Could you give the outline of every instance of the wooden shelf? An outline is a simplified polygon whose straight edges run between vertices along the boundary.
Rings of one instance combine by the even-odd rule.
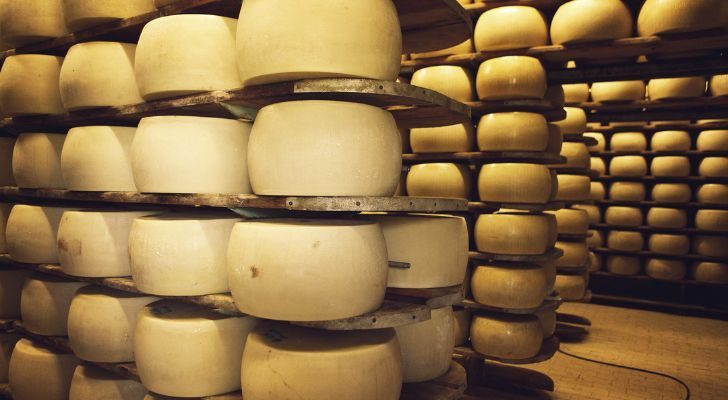
[[[464,289],[462,285],[450,286],[452,287],[422,289],[402,288],[394,288],[388,287],[386,295],[387,299],[409,303],[421,303],[427,305],[429,308],[434,309],[450,306],[460,303],[464,297]]]
[[[524,315],[531,314],[535,314],[545,310],[555,309],[559,308],[562,303],[562,299],[546,299],[541,306],[533,308],[523,309],[517,309],[494,307],[484,305],[470,299],[464,299],[459,305],[466,308],[489,312],[500,313]]]
[[[501,152],[467,152],[445,153],[431,153],[403,154],[403,163],[435,162],[450,162],[465,161],[475,164],[517,162],[541,164],[561,164],[566,162],[566,158],[559,155],[533,151],[505,151]]]
[[[477,17],[484,12],[494,8],[505,6],[527,6],[536,8],[542,10],[554,10],[564,3],[569,0],[488,0],[484,1],[476,1],[471,4],[466,4],[462,6],[474,17]]]
[[[722,119],[728,117],[728,110],[721,108],[713,108],[709,109],[691,109],[663,110],[627,111],[608,113],[588,113],[587,118],[589,122],[596,122],[600,123],[611,122],[657,121],[693,121],[711,119]]]
[[[648,233],[663,233],[674,234],[689,235],[724,236],[728,235],[728,232],[711,231],[694,228],[661,228],[649,226],[623,226],[617,225],[600,223],[602,224],[592,224],[589,229],[602,230],[611,230],[632,231],[636,231]]]
[[[685,124],[678,121],[674,123],[668,124],[662,123],[656,126],[654,123],[643,121],[633,121],[635,125],[627,126],[615,126],[610,123],[603,125],[589,127],[588,131],[600,132],[605,134],[609,134],[628,131],[639,131],[645,133],[652,133],[667,130],[678,130],[695,131],[699,132],[705,130],[724,129],[728,129],[728,122],[694,123]]]
[[[558,174],[586,176],[593,180],[598,178],[600,176],[598,171],[591,169],[580,168],[567,166],[560,166],[551,166],[550,169],[557,172]]]
[[[635,111],[680,110],[678,111],[693,110],[705,110],[728,109],[728,97],[702,97],[698,98],[676,100],[656,101],[647,100],[631,102],[597,103],[591,102],[578,104],[575,106],[583,109],[588,112],[601,114],[610,113],[621,113]]]
[[[563,256],[564,252],[560,249],[555,247],[546,253],[539,255],[517,255],[503,254],[485,253],[474,251],[469,251],[469,257],[470,261],[476,262],[480,261],[485,262],[503,262],[526,263],[530,263],[541,264],[551,262]]]
[[[593,156],[600,157],[611,157],[627,155],[639,155],[647,157],[672,156],[682,156],[694,158],[700,158],[713,156],[728,157],[728,151],[701,151],[697,150],[667,151],[616,151],[607,150],[603,151],[593,151],[589,153]]]
[[[512,100],[492,101],[484,101],[470,102],[466,103],[472,110],[473,117],[479,117],[486,114],[501,112],[511,112],[515,111],[539,113],[545,116],[548,121],[559,121],[566,118],[566,113],[561,105],[552,102],[548,100],[540,99],[516,99]]]
[[[565,136],[563,141],[566,142],[577,142],[586,144],[588,146],[593,146],[598,144],[598,142],[595,138],[587,136],[569,135]]]
[[[606,255],[619,255],[646,258],[656,258],[688,261],[724,263],[728,263],[728,258],[705,256],[694,254],[679,255],[673,254],[663,254],[645,250],[639,251],[625,251],[606,248],[595,248],[590,250],[594,252],[594,253]]]
[[[597,271],[589,273],[592,275],[599,276],[608,277],[616,279],[634,280],[645,281],[654,281],[667,282],[682,285],[709,286],[727,287],[728,284],[722,284],[705,282],[701,282],[693,280],[686,279],[680,280],[666,280],[653,278],[646,275],[623,275],[602,271]]]
[[[553,211],[561,209],[565,207],[565,203],[561,202],[552,202],[544,204],[507,203],[483,202],[472,201],[468,203],[468,211],[476,213],[490,213],[503,208],[537,212],[546,211]]]
[[[519,360],[515,359],[505,359],[484,355],[477,352],[469,346],[457,346],[455,349],[455,354],[468,357],[480,358],[500,362],[506,364],[512,364],[519,365],[543,362],[548,360],[553,357],[560,345],[558,338],[553,336],[544,340],[541,348],[539,354],[533,357]]]
[[[637,182],[658,183],[690,183],[694,184],[715,183],[728,183],[728,177],[706,177],[698,176],[676,177],[666,177],[644,176],[635,177],[633,176],[621,176],[603,175],[592,179],[592,180],[604,182],[627,181]]]
[[[622,307],[645,307],[649,309],[653,309],[666,310],[671,313],[680,314],[687,313],[691,315],[696,314],[701,316],[705,315],[722,319],[728,319],[728,308],[722,308],[709,306],[688,304],[682,303],[675,301],[671,301],[644,299],[632,296],[614,295],[596,293],[592,295],[595,303],[611,305],[616,305]]]
[[[602,206],[622,206],[646,208],[657,207],[675,208],[686,209],[728,209],[728,204],[721,204],[699,203],[696,202],[682,203],[648,201],[627,201],[605,200],[595,200],[594,204]]]

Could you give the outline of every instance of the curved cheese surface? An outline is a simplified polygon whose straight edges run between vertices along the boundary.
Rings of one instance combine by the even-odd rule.
[[[470,333],[470,329],[471,313],[469,309],[463,308],[461,309],[455,309],[453,312],[453,319],[454,341],[455,346],[460,346],[467,343],[469,339]]]
[[[640,259],[636,257],[626,256],[608,256],[607,259],[607,270],[611,273],[621,275],[636,275],[640,273],[642,267]]]
[[[683,228],[687,226],[687,214],[686,210],[660,207],[651,207],[647,214],[646,221],[649,226],[660,228]]]
[[[44,207],[24,205],[14,205],[8,218],[6,229],[6,244],[8,252],[11,258],[16,261],[30,263],[58,263],[57,238],[58,227],[63,213],[69,209],[53,207]]]
[[[439,127],[419,128],[414,128],[409,131],[409,142],[413,153],[433,153],[456,152],[466,152],[470,151],[474,148],[475,140],[475,130],[472,124],[466,123]]]
[[[581,240],[577,241],[558,241],[555,246],[563,251],[563,255],[555,261],[556,267],[581,267],[587,264],[589,260],[589,251],[586,240]]]
[[[640,182],[613,182],[609,188],[609,198],[613,200],[630,201],[643,201],[646,197],[645,185]]]
[[[412,76],[411,85],[422,87],[436,91],[461,102],[473,101],[475,97],[475,82],[471,72],[463,67],[453,66],[433,66],[417,70]]]
[[[572,208],[586,211],[589,217],[590,224],[597,224],[601,222],[601,212],[599,207],[595,205],[587,204],[574,204]]]
[[[724,96],[728,95],[728,74],[724,74],[720,75],[715,75],[710,78],[709,83],[709,92],[711,96],[716,97]]]
[[[641,209],[636,207],[612,206],[606,208],[605,221],[607,224],[624,226],[636,227],[642,225],[643,219],[643,214]]]
[[[57,352],[35,344],[27,339],[21,339],[16,345],[10,360],[9,371],[9,383],[13,394],[13,398],[19,400],[63,400],[68,399],[70,386],[75,369],[80,362],[76,357],[71,354]]]
[[[707,130],[699,133],[696,144],[697,150],[704,151],[709,151],[713,150],[720,151],[728,151],[728,130]]]
[[[0,70],[0,104],[2,104],[2,115],[9,117],[28,115],[62,114],[64,110],[61,100],[59,88],[59,80],[61,65],[64,58],[46,55],[23,54],[10,56],[5,59]],[[24,3],[37,3],[33,0]],[[14,4],[19,2],[7,2]],[[8,14],[7,10],[2,14]]]
[[[526,112],[498,112],[484,115],[479,121],[477,129],[477,138],[478,146],[481,151],[545,151],[549,141],[549,129],[546,119],[541,114]]]
[[[506,57],[493,58],[485,61],[479,65],[476,80],[476,87],[479,99],[483,101],[494,100],[521,99],[543,99],[547,89],[545,69],[537,58],[523,56],[504,56]]]
[[[575,0],[561,5],[557,10],[551,22],[550,31],[551,39],[554,44],[581,43],[629,37],[633,30],[633,19],[629,9],[621,0]]]
[[[60,189],[65,188],[61,167],[61,153],[66,136],[62,134],[38,133],[24,133],[19,135],[14,147],[12,161],[14,179],[17,185],[22,188],[37,188]]]
[[[724,284],[728,283],[728,264],[709,262],[697,262],[692,267],[692,275],[696,281],[714,283]]]
[[[589,199],[591,187],[589,176],[582,175],[558,174],[557,178],[558,182],[558,191],[555,200],[570,201],[584,201]]]
[[[728,257],[728,237],[718,236],[694,236],[692,246],[694,252],[700,255],[716,257]]]
[[[647,163],[644,157],[640,156],[618,156],[611,159],[609,167],[610,174],[613,176],[634,177],[645,176],[647,173]]]
[[[695,217],[695,227],[699,229],[720,232],[728,231],[728,210],[719,210],[701,209],[696,212]]]
[[[687,267],[684,261],[677,260],[655,259],[649,259],[645,266],[645,273],[649,276],[656,279],[677,281],[682,280],[685,276]]]
[[[589,150],[586,145],[586,144],[578,142],[564,142],[562,146],[561,155],[567,159],[566,166],[587,169],[591,167]]]
[[[520,163],[499,163],[497,164],[487,164],[482,167],[478,178],[479,196],[482,201],[491,202],[545,204],[551,199],[553,187],[552,176],[548,168],[544,165]]]
[[[728,185],[724,184],[705,184],[701,185],[697,192],[696,196],[698,201],[702,203],[711,204],[728,204]]]
[[[494,314],[492,315],[475,315],[471,322],[471,342],[474,350],[484,355],[506,359],[525,359],[535,356],[539,352],[543,337],[543,331],[540,320],[535,315],[520,315]]]
[[[533,7],[519,6],[505,6],[488,10],[479,16],[474,33],[475,47],[478,52],[534,47],[548,44],[549,38],[547,23],[542,13]]]
[[[646,87],[644,82],[640,80],[632,81],[598,82],[593,83],[591,87],[591,94],[594,102],[608,103],[611,102],[624,102],[639,101],[644,99]]]
[[[705,177],[719,177],[724,178],[728,177],[728,157],[706,157],[702,159],[699,165],[699,175]]]
[[[27,279],[22,291],[21,302],[21,316],[26,329],[34,333],[42,335],[67,336],[67,320],[70,304],[77,290],[89,284],[85,283],[70,281],[46,275],[34,274]]]
[[[560,274],[557,275],[554,289],[558,292],[560,297],[565,300],[579,300],[584,297],[587,283],[584,277],[580,275],[564,275]]]
[[[411,166],[406,178],[406,187],[408,196],[429,197],[464,198],[469,198],[472,189],[472,175],[469,169],[465,166],[460,164],[446,163],[426,163]]]
[[[2,42],[12,47],[18,47],[47,39],[60,37],[68,33],[64,20],[63,0],[27,0],[25,1],[10,1],[3,3],[3,12],[0,16],[0,24],[3,28],[2,33]]]
[[[692,192],[690,186],[691,185],[678,183],[658,183],[653,186],[651,196],[653,201],[663,202],[682,203],[686,203],[690,201],[692,197]]]
[[[452,357],[454,341],[453,322],[453,312],[451,306],[431,310],[431,320],[407,325],[395,328],[402,355],[403,367],[403,379],[404,383],[422,382],[434,379],[444,374],[448,371]]]
[[[579,135],[583,134],[587,128],[587,116],[583,109],[576,107],[564,107],[566,114],[566,119],[554,122],[557,125],[561,128],[562,133],[564,136]]]
[[[612,135],[610,139],[610,149],[613,151],[644,151],[647,147],[647,141],[643,132],[620,132]]]
[[[115,400],[143,400],[147,392],[140,382],[130,379],[124,379],[113,373],[88,365],[81,365],[76,368],[71,381],[69,396],[69,400],[92,400],[96,399]]]
[[[688,158],[683,156],[662,156],[658,157],[653,157],[650,167],[651,175],[663,177],[684,177],[690,175],[690,162]]]
[[[672,33],[697,31],[720,27],[724,27],[728,19],[728,6],[722,0],[706,0],[695,2],[687,2],[680,0],[648,0],[642,5],[637,22],[637,28],[640,36],[648,36]]]
[[[564,91],[565,103],[571,104],[572,103],[577,103],[588,102],[590,95],[589,88],[589,84],[585,83],[579,83],[577,84],[563,84],[562,87]]]
[[[656,253],[665,254],[674,254],[681,255],[688,254],[690,250],[690,242],[688,236],[684,235],[666,234],[656,233],[649,236],[648,246],[649,250]]]
[[[548,338],[554,335],[556,327],[556,310],[547,309],[536,313],[542,326],[543,334],[544,339]]]
[[[626,251],[639,251],[643,249],[644,243],[644,238],[640,232],[632,231],[625,231],[611,230],[607,236],[607,245],[610,249]]]
[[[510,213],[499,212],[494,214],[480,214],[474,227],[475,241],[478,250],[485,253],[504,254],[544,254],[555,245],[557,233],[557,225],[555,216],[544,214],[535,214],[514,212]]]
[[[650,100],[684,99],[689,98],[695,98],[704,96],[706,89],[706,79],[701,76],[699,77],[665,78],[653,79],[650,80],[648,86],[648,95]]]
[[[686,151],[691,149],[691,137],[687,131],[673,130],[669,130],[667,131],[660,131],[653,134],[651,138],[650,148],[654,151]]]
[[[598,182],[592,181],[590,183],[590,187],[589,200],[602,200],[606,198],[606,188],[602,182]]]
[[[585,210],[564,208],[557,211],[548,212],[555,215],[559,234],[586,234],[589,228],[590,221],[589,220],[589,215]]]
[[[4,382],[8,382],[8,375],[9,365],[12,353],[17,342],[21,337],[15,334],[0,333],[0,381]]]
[[[475,268],[471,280],[471,292],[476,302],[492,307],[514,309],[525,309],[538,307],[542,304],[549,287],[545,268],[539,265],[521,264],[492,264],[488,265],[480,265]]]

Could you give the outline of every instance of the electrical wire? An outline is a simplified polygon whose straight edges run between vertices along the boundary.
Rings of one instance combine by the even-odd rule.
[[[592,359],[567,352],[560,348],[558,352],[570,357],[581,360],[608,366],[630,370],[654,375],[663,377],[671,380],[678,383],[685,389],[686,395],[683,400],[691,400],[691,392],[689,386],[683,381],[676,377],[663,373],[640,368],[633,367],[616,364],[598,360]]]

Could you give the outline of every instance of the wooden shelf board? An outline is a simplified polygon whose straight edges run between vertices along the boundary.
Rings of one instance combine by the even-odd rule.
[[[595,179],[600,176],[598,171],[590,169],[581,168],[566,166],[561,166],[555,165],[557,166],[550,166],[550,169],[557,172],[558,174],[573,175],[578,175],[590,177],[590,179]]]
[[[466,308],[488,312],[512,314],[522,315],[535,314],[545,310],[556,309],[562,304],[562,299],[550,299],[545,300],[539,307],[524,309],[517,309],[494,307],[483,305],[471,299],[465,299],[458,305]]]
[[[697,281],[688,279],[678,280],[679,281],[658,279],[645,275],[624,275],[616,274],[604,271],[595,271],[590,273],[590,275],[611,278],[617,280],[625,280],[648,281],[656,281],[668,283],[672,283],[676,285],[710,286],[724,287],[728,287],[728,284],[723,284]]]
[[[684,99],[676,100],[654,101],[648,100],[629,102],[599,103],[590,102],[578,104],[575,106],[583,109],[588,112],[601,114],[606,113],[622,113],[630,111],[676,110],[681,110],[681,111],[693,109],[700,110],[707,110],[724,109],[728,108],[728,97],[702,97],[700,98]]]
[[[481,101],[464,103],[471,108],[473,117],[476,117],[491,113],[519,111],[524,112],[530,112],[539,113],[545,116],[548,121],[558,121],[566,118],[566,113],[561,105],[556,104],[548,100],[540,99],[515,99],[511,100]]]
[[[649,233],[662,233],[686,235],[727,236],[728,232],[711,231],[695,228],[662,228],[642,225],[638,226],[627,226],[599,223],[601,224],[594,224],[590,225],[590,229],[599,230],[608,230],[635,231]]]
[[[684,110],[657,110],[635,111],[629,111],[609,113],[587,113],[587,120],[594,123],[617,122],[652,121],[676,121],[675,124],[679,124],[679,121],[691,121],[726,118],[728,111],[725,109],[688,109]]]
[[[692,202],[686,203],[663,202],[651,201],[628,201],[606,200],[595,200],[594,203],[601,206],[626,206],[647,208],[654,207],[682,208],[691,209],[728,209],[728,204],[716,204]]]
[[[641,251],[625,251],[606,248],[595,248],[590,250],[597,254],[612,255],[620,255],[644,258],[655,258],[690,261],[698,261],[722,263],[728,263],[728,258],[705,256],[694,254],[679,255],[675,254],[666,254],[643,250]]]
[[[462,285],[456,285],[449,287],[423,289],[401,288],[387,288],[386,297],[391,300],[402,301],[408,303],[421,303],[426,304],[430,309],[435,309],[453,305],[460,303],[464,297],[464,289]]]
[[[700,131],[707,130],[728,129],[728,122],[719,122],[721,121],[706,123],[682,123],[678,121],[670,124],[656,124],[646,121],[632,121],[636,124],[632,126],[615,126],[610,123],[604,125],[592,126],[588,128],[588,131],[600,132],[605,134],[609,134],[628,131],[638,131],[646,133],[652,133],[667,130],[673,130]]]
[[[697,184],[712,183],[728,183],[728,177],[706,177],[698,176],[676,177],[636,176],[619,176],[603,175],[592,179],[592,180],[605,182],[624,181],[640,182],[663,183],[671,182],[672,183],[693,183]]]
[[[671,151],[616,151],[606,150],[604,151],[594,151],[590,152],[591,155],[597,157],[611,157],[627,155],[639,155],[647,157],[672,156],[680,156],[701,158],[711,156],[728,157],[728,151],[705,151],[693,150]]]
[[[488,0],[484,1],[474,1],[474,3],[462,5],[472,16],[476,17],[484,12],[498,7],[509,6],[524,6],[533,7],[542,10],[554,10],[567,1],[568,0]]]
[[[549,360],[555,354],[558,349],[560,344],[558,338],[554,336],[550,338],[545,339],[538,355],[530,358],[520,360],[506,359],[484,355],[476,351],[469,346],[457,346],[455,349],[455,353],[466,357],[472,357],[485,359],[500,362],[506,364],[522,365],[525,364],[537,363]]]
[[[554,247],[545,254],[535,255],[518,255],[502,254],[484,253],[476,251],[469,251],[469,260],[476,262],[480,261],[485,262],[499,261],[503,262],[526,263],[534,263],[538,264],[550,262],[562,257],[564,253],[561,249]]]
[[[575,135],[566,135],[568,136],[564,136],[564,142],[578,142],[586,144],[588,146],[593,146],[598,144],[598,142],[595,138],[587,136]]]
[[[557,154],[552,154],[534,151],[513,151],[491,152],[482,152],[434,153],[402,154],[403,162],[407,163],[430,162],[446,162],[467,161],[476,164],[507,162],[518,162],[542,164],[560,164],[566,162],[566,159]]]
[[[561,209],[565,207],[565,202],[552,202],[544,204],[507,203],[485,202],[472,201],[468,203],[468,211],[479,213],[488,213],[496,211],[503,208],[537,212],[544,211],[553,211]]]

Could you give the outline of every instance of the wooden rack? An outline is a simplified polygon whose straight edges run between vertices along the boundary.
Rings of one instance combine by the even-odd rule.
[[[559,348],[560,344],[559,339],[555,336],[553,336],[544,340],[539,352],[536,356],[525,359],[505,359],[491,356],[487,356],[477,352],[469,345],[455,347],[455,354],[467,357],[481,358],[499,362],[506,364],[510,364],[521,365],[542,362],[551,359]]]
[[[547,310],[555,310],[562,304],[562,300],[559,298],[554,298],[552,299],[546,299],[539,307],[524,309],[503,308],[487,306],[470,299],[466,299],[457,305],[467,308],[489,312],[523,315],[534,314]]]
[[[514,100],[484,101],[470,102],[466,103],[471,109],[474,117],[479,117],[486,114],[501,112],[513,112],[517,111],[524,112],[530,112],[542,114],[549,121],[559,121],[566,118],[566,113],[561,105],[545,99],[512,99]]]
[[[475,213],[490,213],[502,208],[513,209],[538,212],[543,211],[554,211],[565,207],[565,202],[552,202],[544,204],[509,203],[487,202],[472,201],[468,203],[468,211]]]
[[[557,154],[552,154],[541,152],[515,151],[491,152],[467,152],[445,153],[429,153],[403,154],[402,158],[404,163],[439,162],[467,162],[478,165],[480,164],[506,162],[516,162],[542,164],[558,164],[566,162],[566,159]]]
[[[703,151],[693,150],[671,151],[608,151],[594,151],[590,152],[592,156],[599,157],[611,157],[627,155],[640,155],[646,157],[673,156],[683,156],[693,158],[699,158],[715,156],[728,157],[728,151]]]
[[[517,255],[503,254],[485,253],[474,251],[469,251],[469,258],[471,262],[491,262],[495,261],[502,262],[527,263],[542,264],[554,261],[563,256],[564,252],[558,248],[554,248],[544,254],[538,255]]]
[[[588,112],[607,113],[621,113],[629,111],[644,111],[667,110],[682,110],[723,109],[728,109],[728,97],[700,97],[698,98],[664,101],[659,101],[646,100],[630,102],[597,103],[593,102],[583,103],[579,103],[575,106],[583,109]]]
[[[679,203],[648,201],[628,201],[606,200],[595,200],[594,204],[602,206],[622,206],[646,208],[657,207],[679,208],[696,209],[728,209],[728,204],[696,203],[698,202]]]
[[[663,228],[648,226],[623,226],[617,225],[600,223],[602,224],[594,224],[590,226],[590,229],[601,230],[635,231],[649,233],[662,233],[686,235],[692,236],[694,235],[717,236],[724,236],[728,235],[728,232],[712,231],[694,228]]]
[[[569,0],[488,0],[484,1],[476,1],[470,4],[466,4],[462,6],[475,18],[484,12],[494,8],[505,6],[527,6],[536,8],[542,10],[554,10],[564,3]]]
[[[667,130],[684,130],[692,132],[697,131],[720,129],[728,129],[728,122],[721,122],[719,121],[707,123],[689,123],[687,124],[678,122],[667,124],[663,123],[656,125],[653,123],[637,120],[628,122],[634,122],[634,125],[626,126],[615,126],[610,123],[603,125],[591,125],[587,130],[602,133],[606,135],[620,132],[631,131],[639,131],[645,133],[652,133]]]
[[[666,254],[643,250],[639,251],[626,251],[607,248],[595,248],[591,250],[595,253],[607,255],[619,255],[646,258],[657,258],[678,260],[704,262],[727,263],[728,259],[720,257],[715,257],[692,254],[686,254],[682,255],[678,254]]]
[[[641,176],[619,176],[603,175],[598,177],[593,178],[593,180],[605,182],[626,181],[638,182],[657,183],[689,183],[693,184],[716,183],[728,183],[728,177],[708,177],[696,176],[674,177]]]

